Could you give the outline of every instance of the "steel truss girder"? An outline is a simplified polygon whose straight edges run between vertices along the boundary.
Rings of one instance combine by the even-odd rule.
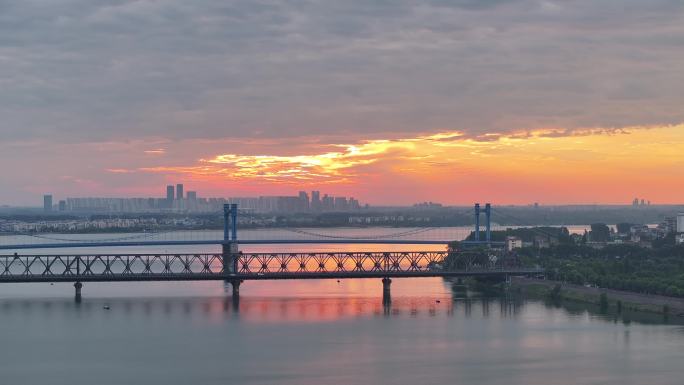
[[[213,276],[219,278],[232,274],[237,274],[247,279],[251,276],[258,278],[274,277],[315,275],[323,277],[327,274],[338,276],[348,273],[355,276],[366,274],[370,275],[415,273],[440,271],[445,272],[501,270],[502,262],[481,253],[425,251],[421,252],[351,252],[277,253],[197,254],[162,254],[58,255],[29,255],[25,256],[11,255],[0,256],[0,281],[45,281],[54,278],[58,280],[86,278],[91,280],[102,278],[106,280],[120,279],[133,280],[144,280],[156,278],[167,279],[176,277],[180,279],[205,278]],[[224,258],[236,259],[237,272],[224,271]]]

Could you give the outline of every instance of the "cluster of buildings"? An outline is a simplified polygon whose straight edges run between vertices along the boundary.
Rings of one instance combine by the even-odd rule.
[[[431,218],[427,216],[415,216],[393,215],[354,215],[348,217],[348,223],[354,225],[385,225],[389,224],[394,225],[398,225],[408,223],[414,224],[415,223],[431,223]]]
[[[676,244],[680,244],[684,243],[684,213],[680,213],[675,217],[668,217],[656,227],[651,227],[644,225],[637,225],[631,226],[628,236],[631,243],[646,243],[657,239],[661,239],[674,234]]]
[[[442,209],[443,205],[439,203],[435,203],[430,201],[431,202],[425,202],[417,203],[413,205],[414,208],[425,209]]]
[[[637,198],[634,198],[632,202],[632,206],[634,207],[643,206],[649,206],[651,205],[651,201],[649,199],[648,201],[642,198],[641,199]]]
[[[44,211],[81,212],[134,213],[167,212],[190,213],[210,213],[221,212],[224,204],[236,203],[241,210],[246,210],[258,213],[297,213],[314,212],[347,211],[360,210],[361,206],[358,200],[353,198],[329,196],[327,193],[321,196],[320,191],[312,191],[310,197],[306,191],[300,191],[297,196],[270,196],[231,198],[203,198],[198,196],[196,191],[190,191],[184,192],[184,184],[167,185],[165,198],[67,198],[54,205],[52,195],[45,195],[43,201]]]
[[[505,246],[506,250],[510,252],[516,249],[526,247],[547,248],[558,244],[558,240],[556,238],[545,236],[535,236],[532,241],[524,241],[521,237],[515,236],[507,236],[505,240]]]
[[[87,220],[68,220],[46,221],[32,221],[6,220],[0,220],[0,233],[63,232],[87,232],[97,230],[128,229],[135,228],[152,228],[158,225],[157,220],[153,218],[137,218],[133,219],[117,218],[105,218],[107,219]]]
[[[579,234],[569,234],[575,243],[585,242],[592,247],[601,248],[608,244],[624,244],[628,243],[635,244],[645,247],[652,247],[654,241],[661,241],[673,236],[676,244],[684,244],[684,213],[680,213],[675,217],[668,217],[661,223],[656,226],[620,224],[614,228],[606,229],[610,232],[605,239],[598,241],[594,239],[591,231],[583,236]],[[551,246],[559,242],[552,237],[535,236],[533,240],[527,242],[520,237],[516,236],[507,236],[505,240],[505,246],[508,251],[525,247],[532,247],[543,248]]]

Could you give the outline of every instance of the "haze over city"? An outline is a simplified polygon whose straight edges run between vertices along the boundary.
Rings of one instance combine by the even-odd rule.
[[[0,204],[35,205],[46,192],[61,197],[159,197],[159,187],[181,179],[208,196],[296,195],[298,190],[323,190],[377,205],[409,204],[429,200],[456,205],[488,200],[500,204],[629,203],[634,196],[645,196],[654,203],[682,203],[684,139],[682,79],[682,3],[674,1],[446,1],[346,2],[250,1],[188,3],[174,0],[105,2],[59,1],[38,5],[32,2],[0,3],[0,114],[3,118],[0,163],[3,176]]]

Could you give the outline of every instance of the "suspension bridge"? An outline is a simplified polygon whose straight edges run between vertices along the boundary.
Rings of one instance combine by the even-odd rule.
[[[474,227],[423,227],[398,229],[387,227],[375,227],[371,235],[366,228],[337,228],[333,231],[322,228],[282,228],[240,229],[240,238],[230,241],[243,245],[310,244],[344,244],[446,245],[454,241],[462,241],[470,237],[466,242],[475,245],[502,245],[491,240],[491,231],[503,229],[497,225],[492,226],[491,218],[493,210],[488,203],[481,211],[480,205],[476,203],[474,211]],[[228,226],[222,230],[195,230],[145,231],[134,233],[116,234],[112,233],[66,234],[47,232],[32,232],[0,235],[0,250],[15,250],[40,249],[102,247],[135,246],[214,245],[223,245],[228,239],[229,231],[234,227],[237,236],[237,205],[226,205],[224,212],[224,225]],[[485,215],[484,229],[480,224],[481,213]]]
[[[18,253],[0,256],[0,283],[41,282],[74,282],[76,300],[80,300],[83,282],[224,280],[231,283],[234,298],[238,298],[240,285],[245,280],[283,279],[382,278],[383,288],[383,301],[389,301],[391,278],[414,277],[461,277],[470,276],[506,279],[512,275],[537,275],[542,273],[541,269],[521,267],[506,258],[506,254],[491,238],[491,205],[487,204],[482,211],[479,204],[475,205],[475,221],[474,238],[460,243],[465,246],[487,246],[479,249],[452,249],[441,251],[367,252],[342,252],[244,253],[238,249],[240,245],[289,243],[298,244],[314,243],[381,244],[448,244],[456,239],[415,239],[415,235],[427,233],[433,229],[410,229],[370,236],[355,228],[336,236],[303,229],[281,230],[281,234],[296,234],[272,239],[238,239],[238,207],[234,204],[224,206],[224,229],[220,238],[199,240],[177,239],[157,239],[158,234],[132,234],[117,238],[104,240],[96,236],[89,239],[47,234],[32,235],[40,242],[3,244],[4,249],[40,249],[66,247],[90,247],[90,250],[112,246],[180,245],[213,244],[221,246],[221,253],[168,253],[104,254],[100,253],[51,255],[40,254],[22,255]],[[486,215],[484,234],[480,234],[480,211]]]

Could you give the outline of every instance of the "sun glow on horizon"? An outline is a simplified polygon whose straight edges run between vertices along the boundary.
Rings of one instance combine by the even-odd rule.
[[[491,133],[473,137],[459,131],[445,131],[434,134],[390,139],[365,140],[350,144],[325,145],[329,150],[297,155],[226,153],[199,159],[194,165],[142,167],[135,172],[170,174],[182,178],[219,184],[253,183],[262,186],[290,185],[303,188],[323,184],[345,185],[349,188],[357,186],[383,193],[404,194],[391,189],[418,183],[430,183],[437,187],[461,189],[471,183],[486,183],[499,188],[499,194],[506,193],[519,199],[559,201],[570,197],[569,190],[590,190],[599,201],[613,195],[618,196],[623,189],[631,197],[634,187],[646,182],[671,187],[674,176],[681,176],[684,156],[684,124],[667,126],[610,128],[596,128],[581,130],[570,130],[553,128],[509,133]],[[390,190],[382,192],[383,186]]]

